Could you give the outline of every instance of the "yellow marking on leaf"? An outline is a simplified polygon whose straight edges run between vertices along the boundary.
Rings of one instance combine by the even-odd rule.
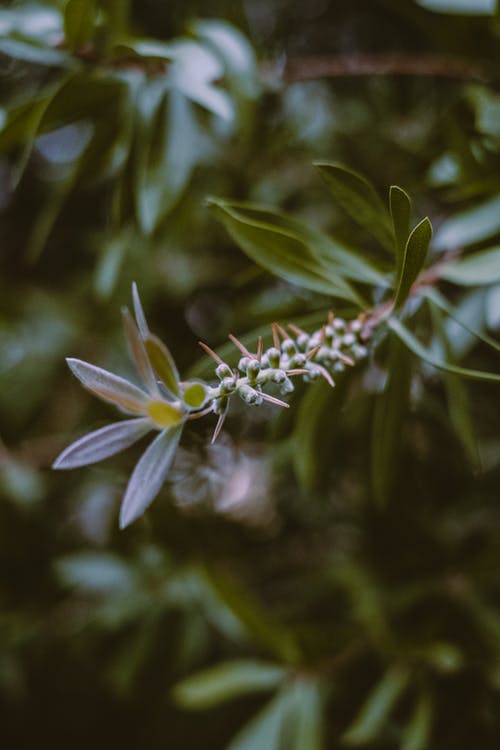
[[[147,407],[147,411],[149,416],[158,427],[170,427],[180,422],[182,418],[182,414],[176,408],[164,401],[150,401]]]

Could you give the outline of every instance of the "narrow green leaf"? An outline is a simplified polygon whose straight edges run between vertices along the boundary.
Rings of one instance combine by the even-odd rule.
[[[416,0],[417,4],[427,9],[435,12],[444,13],[470,15],[494,15],[496,8],[496,0]]]
[[[247,724],[229,745],[227,750],[265,750],[280,750],[281,742],[289,717],[292,697],[289,690],[281,690],[256,717]]]
[[[149,333],[144,340],[146,351],[148,355],[154,371],[171,393],[177,396],[180,394],[179,381],[179,374],[173,358],[170,352],[163,342],[158,337],[153,334]]]
[[[435,248],[441,250],[450,250],[467,246],[484,240],[497,234],[500,230],[500,195],[496,195],[482,203],[450,217],[442,223],[436,232],[434,243]]]
[[[88,43],[92,36],[94,30],[95,14],[95,0],[68,0],[64,9],[64,28],[66,41],[69,48],[73,51],[77,51],[83,48]]]
[[[251,207],[239,204],[232,204],[221,200],[211,199],[209,203],[232,237],[249,257],[257,263],[273,273],[291,282],[318,292],[348,300],[362,306],[363,302],[350,284],[340,275],[327,274],[317,251],[300,236],[289,227],[281,227],[279,220],[271,224],[275,214],[257,210],[257,217]]]
[[[500,382],[500,374],[493,373],[464,368],[451,364],[445,361],[421,344],[418,340],[401,322],[394,318],[388,319],[388,325],[406,346],[418,357],[438,369],[456,374],[467,378],[479,380],[487,382]]]
[[[415,705],[412,716],[403,733],[401,750],[426,750],[429,748],[433,714],[433,705],[429,694],[425,693],[420,696]]]
[[[410,292],[412,286],[419,274],[425,261],[432,235],[432,226],[428,218],[424,218],[413,230],[408,238],[405,249],[402,264],[394,306],[397,310],[404,304]]]
[[[403,189],[394,185],[390,187],[389,198],[390,211],[393,227],[396,250],[396,273],[398,279],[400,277],[403,264],[406,246],[410,232],[411,206],[411,200],[409,196]]]
[[[475,470],[481,469],[481,463],[476,434],[470,411],[468,395],[464,382],[455,374],[445,372],[443,378],[446,390],[448,411],[452,426],[463,446],[468,459]],[[448,361],[452,356],[449,343],[440,309],[431,305],[431,314],[433,322],[433,326],[444,355]]]
[[[390,218],[386,207],[372,185],[362,176],[356,172],[338,163],[328,163],[316,162],[315,165],[341,207],[362,227],[378,240],[380,244],[392,253],[394,249],[394,242]]]
[[[500,353],[500,343],[491,337],[472,327],[462,319],[460,314],[436,288],[428,286],[422,292],[422,296],[426,297],[432,304],[436,306],[448,315],[466,330],[481,341]]]
[[[343,736],[343,741],[350,745],[361,745],[373,741],[383,729],[392,709],[409,682],[409,672],[401,667],[391,667],[369,696],[356,719]]]
[[[198,673],[183,680],[174,687],[173,696],[176,702],[183,707],[191,709],[205,709],[235,698],[245,695],[272,690],[282,681],[286,674],[286,669],[275,664],[248,660],[235,660],[218,664],[211,668]]]
[[[67,53],[58,51],[48,47],[37,45],[11,38],[0,39],[0,54],[26,62],[42,65],[53,66],[62,66],[73,62]]]
[[[497,246],[480,251],[455,261],[443,265],[440,276],[448,281],[461,286],[472,286],[496,284],[500,282],[500,247]]]
[[[286,737],[286,750],[323,750],[323,704],[320,686],[317,681],[302,679],[297,679],[292,686],[292,713],[288,726],[288,731]]]
[[[372,429],[371,466],[372,487],[375,500],[379,507],[384,507],[389,500],[397,476],[399,457],[402,445],[402,430],[407,412],[411,380],[410,356],[405,348],[396,337],[391,337],[388,364],[388,377],[383,393],[375,397],[375,402]]]

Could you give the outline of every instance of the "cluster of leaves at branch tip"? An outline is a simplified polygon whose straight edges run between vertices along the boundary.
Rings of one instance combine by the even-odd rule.
[[[133,418],[114,423],[82,437],[64,450],[52,465],[56,469],[70,469],[92,464],[116,454],[127,448],[152,430],[159,433],[137,463],[126,489],[120,512],[120,527],[125,528],[141,515],[158,494],[171,466],[186,422],[211,414],[218,416],[212,442],[216,439],[222,427],[232,398],[237,395],[248,405],[257,406],[265,402],[288,408],[287,403],[268,391],[273,390],[284,396],[294,391],[293,376],[300,376],[307,383],[322,377],[334,387],[334,375],[367,356],[367,345],[374,329],[368,315],[362,314],[355,319],[347,321],[330,313],[326,324],[310,334],[292,324],[285,329],[275,322],[272,326],[273,345],[265,350],[260,337],[256,353],[251,353],[235,336],[229,336],[241,355],[237,367],[233,369],[205,344],[200,342],[201,347],[216,361],[214,382],[195,379],[181,381],[174,359],[166,346],[149,329],[140,300],[137,287],[133,284],[133,297],[135,320],[126,307],[122,312],[125,331],[129,347],[141,384],[138,386],[110,372],[78,359],[67,358],[69,367],[85,388],[103,400],[111,403]]]

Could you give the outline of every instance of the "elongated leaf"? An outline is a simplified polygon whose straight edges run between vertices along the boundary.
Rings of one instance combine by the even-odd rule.
[[[496,7],[496,0],[416,0],[417,4],[429,10],[441,13],[459,14],[468,15],[494,15]]]
[[[154,371],[170,392],[176,396],[180,395],[179,376],[175,362],[169,350],[160,339],[153,334],[149,334],[145,339],[145,347],[150,361]]]
[[[122,311],[123,322],[131,354],[135,363],[137,371],[141,379],[146,386],[148,393],[159,396],[159,392],[153,370],[144,342],[130,313],[127,308],[123,308]]]
[[[133,413],[145,414],[149,399],[148,395],[136,386],[124,379],[105,370],[86,362],[68,357],[67,362],[74,375],[80,380],[84,387],[100,398]]]
[[[379,734],[383,728],[393,707],[408,684],[409,676],[407,671],[399,667],[394,667],[389,670],[371,693],[356,719],[343,736],[343,742],[352,745],[361,745],[374,740]]]
[[[403,265],[406,246],[410,232],[411,206],[411,200],[407,193],[400,187],[394,185],[390,187],[389,198],[389,202],[394,234],[396,251],[396,270],[397,278],[400,278],[401,272]]]
[[[434,240],[434,246],[441,250],[449,250],[468,246],[486,239],[500,232],[500,195],[496,195],[485,202],[455,215],[444,221],[437,230]]]
[[[388,325],[407,347],[417,356],[438,369],[456,374],[467,378],[481,380],[487,382],[500,382],[500,374],[493,373],[470,369],[465,368],[453,365],[445,361],[421,344],[415,336],[399,321],[394,318],[388,319]]]
[[[145,452],[137,464],[130,478],[120,510],[120,528],[124,528],[129,525],[141,515],[156,497],[164,482],[173,460],[181,436],[183,424],[175,426],[162,431]]]
[[[468,394],[464,382],[455,374],[445,372],[443,378],[446,390],[448,410],[451,423],[464,448],[466,454],[473,468],[477,470],[481,468],[480,456],[474,426],[471,415]],[[443,353],[447,360],[452,358],[451,349],[440,309],[431,305],[431,315],[435,332]]]
[[[68,46],[72,51],[76,51],[85,46],[90,39],[93,33],[95,17],[95,0],[68,0],[64,9],[64,28],[66,41]]]
[[[84,436],[66,448],[55,460],[52,469],[71,469],[95,463],[100,461],[124,450],[137,441],[153,428],[151,422],[148,418],[137,418],[114,423]]]
[[[394,249],[394,243],[390,219],[386,207],[374,188],[364,177],[340,164],[315,162],[315,165],[341,207],[362,227],[378,240],[380,244],[392,253]]]
[[[89,593],[107,596],[118,593],[130,594],[133,590],[136,580],[134,569],[125,562],[123,558],[110,554],[89,551],[70,555],[58,559],[55,566],[57,576],[62,583],[68,586],[76,587],[80,590]]]
[[[252,208],[239,204],[231,204],[221,200],[210,199],[210,204],[233,238],[250,258],[273,273],[291,282],[325,294],[333,295],[362,305],[362,300],[348,282],[340,275],[334,277],[331,273],[327,274],[320,256],[307,242],[288,227],[284,228],[277,223],[272,223],[272,214],[265,212],[267,221],[263,220],[262,212],[258,211],[257,218],[252,212]]]
[[[467,256],[459,260],[451,262],[443,266],[439,276],[457,285],[467,286],[488,285],[500,283],[500,247],[493,247]]]
[[[424,218],[412,231],[406,243],[394,306],[396,310],[404,304],[410,292],[412,285],[416,280],[422,268],[426,258],[432,236],[432,226],[428,218]]]
[[[385,388],[383,393],[375,397],[375,402],[372,431],[371,470],[373,492],[375,500],[380,507],[385,506],[390,498],[391,492],[397,476],[399,459],[402,445],[402,430],[407,412],[411,379],[410,355],[398,339],[391,337],[391,345],[388,363],[388,376]]]
[[[61,52],[45,46],[40,46],[23,41],[11,38],[0,39],[0,53],[12,58],[35,64],[50,66],[63,66],[69,63],[74,64],[67,53]]]
[[[132,292],[134,311],[135,316],[138,328],[141,335],[145,340],[149,334],[149,330],[146,318],[139,294],[138,289],[136,282],[133,282],[132,287]]]
[[[279,692],[267,706],[249,723],[243,729],[229,745],[227,750],[265,750],[280,750],[282,739],[291,708],[292,696],[290,691],[283,690]]]
[[[243,695],[267,691],[276,687],[283,679],[287,671],[281,666],[264,662],[245,660],[235,660],[218,664],[211,668],[187,678],[176,685],[173,695],[178,704],[187,708],[207,708]]]
[[[317,681],[297,679],[292,687],[293,701],[292,713],[288,726],[288,731],[286,737],[287,742],[286,746],[287,750],[323,750],[323,705],[320,686]]]
[[[448,315],[466,330],[481,341],[500,353],[500,343],[491,337],[472,327],[464,321],[460,314],[436,288],[432,287],[427,287],[422,291],[422,295],[426,297],[432,304],[436,306]]]
[[[401,750],[428,750],[430,743],[430,737],[432,728],[433,708],[431,698],[429,694],[422,694],[416,702],[410,721],[404,730]]]

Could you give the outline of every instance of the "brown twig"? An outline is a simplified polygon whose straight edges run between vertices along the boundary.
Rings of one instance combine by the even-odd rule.
[[[289,59],[280,72],[274,70],[275,76],[280,77],[287,83],[322,78],[399,75],[424,76],[471,80],[482,82],[490,81],[496,76],[492,68],[485,62],[475,62],[467,59],[436,55],[409,55],[402,53],[387,53],[383,54],[355,54],[335,56],[314,56]],[[272,70],[268,67],[268,74],[272,75]]]

